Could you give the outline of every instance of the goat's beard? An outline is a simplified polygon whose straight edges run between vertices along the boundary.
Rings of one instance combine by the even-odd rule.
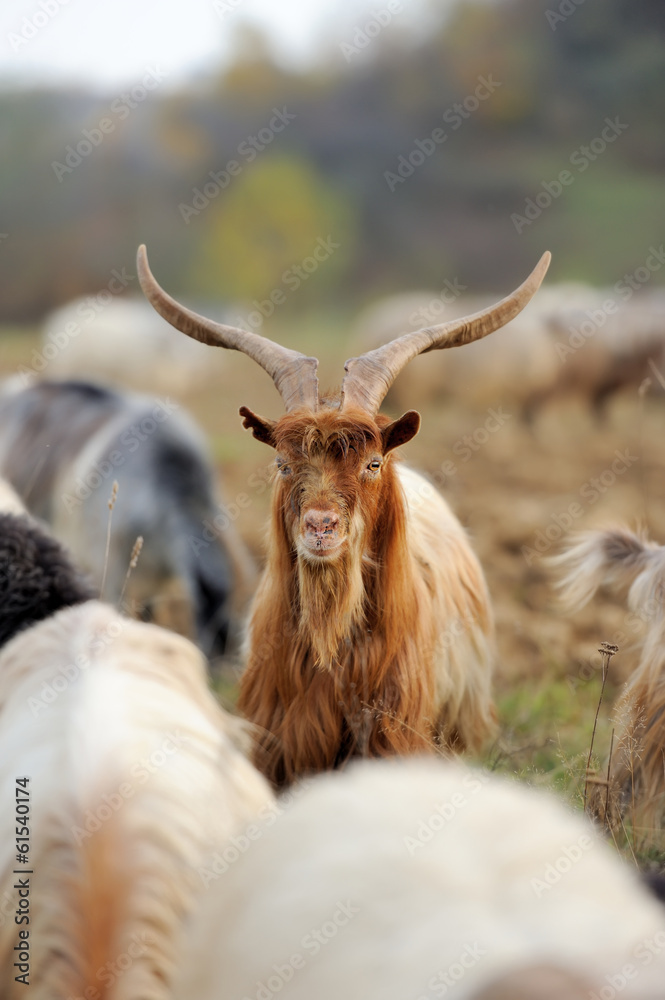
[[[348,538],[339,556],[333,560],[321,560],[318,564],[299,556],[297,563],[300,608],[299,613],[299,636],[311,646],[316,666],[326,670],[332,670],[343,654],[345,642],[353,641],[353,637],[365,614],[365,599],[362,568],[362,547],[359,539]]]

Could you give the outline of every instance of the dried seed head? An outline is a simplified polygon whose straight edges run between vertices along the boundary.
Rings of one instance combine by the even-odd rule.
[[[133,569],[137,566],[138,558],[143,546],[143,536],[138,536],[132,550],[130,559],[129,568]]]
[[[118,481],[114,480],[112,487],[112,490],[110,498],[108,502],[108,507],[111,512],[114,507],[117,498],[119,486]]]

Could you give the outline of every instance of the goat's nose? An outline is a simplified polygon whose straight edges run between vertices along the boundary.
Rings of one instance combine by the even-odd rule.
[[[329,510],[325,511],[315,509],[311,509],[304,515],[304,524],[306,532],[320,537],[333,536],[339,524],[339,516],[333,511]]]

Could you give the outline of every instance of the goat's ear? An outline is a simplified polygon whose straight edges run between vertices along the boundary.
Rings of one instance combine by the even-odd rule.
[[[247,429],[251,429],[254,437],[272,447],[276,447],[274,432],[276,422],[260,416],[251,411],[248,407],[242,406],[239,411],[240,414],[243,418],[243,426]]]
[[[410,441],[419,431],[421,419],[420,415],[417,411],[411,410],[382,429],[381,433],[384,454]]]

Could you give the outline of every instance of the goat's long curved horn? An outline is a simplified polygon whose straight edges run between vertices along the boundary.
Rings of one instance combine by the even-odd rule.
[[[138,277],[145,296],[159,314],[179,331],[200,342],[210,345],[241,351],[253,359],[270,375],[282,398],[287,412],[305,407],[315,411],[318,407],[318,396],[317,359],[286,348],[255,333],[209,320],[182,306],[162,289],[150,271],[145,245],[140,245],[137,254]]]
[[[491,307],[466,317],[406,334],[381,347],[359,357],[349,359],[344,366],[346,374],[342,383],[342,410],[354,406],[375,415],[395,379],[411,359],[424,352],[463,345],[485,337],[510,321],[525,307],[539,287],[549,266],[551,254],[546,251],[528,278],[510,295]]]

